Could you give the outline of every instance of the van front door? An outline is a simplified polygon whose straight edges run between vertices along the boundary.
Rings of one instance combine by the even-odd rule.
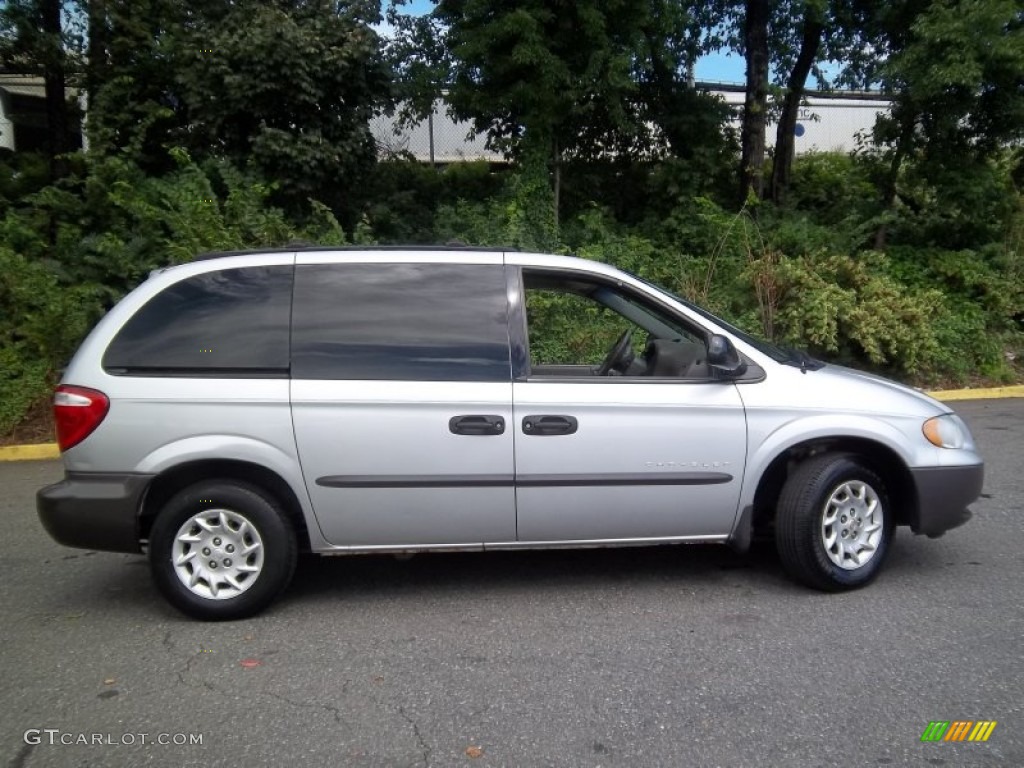
[[[521,542],[641,541],[651,539],[725,540],[735,522],[746,457],[746,418],[736,384],[713,379],[705,362],[706,344],[703,332],[624,286],[582,273],[523,269],[522,296],[512,314],[524,317],[530,361],[513,384],[518,535]]]

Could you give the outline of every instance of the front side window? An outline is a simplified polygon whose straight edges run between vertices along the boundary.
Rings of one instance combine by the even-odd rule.
[[[528,288],[526,292],[526,307],[529,335],[531,361],[534,366],[559,365],[595,366],[600,364],[611,346],[625,329],[638,327],[634,323],[588,297],[566,291]],[[632,347],[635,353],[642,352],[643,333],[633,333]]]
[[[302,379],[465,381],[510,381],[511,373],[507,318],[507,293],[503,267],[495,265],[404,264],[357,264],[305,265],[297,266],[292,346],[292,376]]]
[[[293,266],[283,265],[227,269],[196,275],[173,284],[152,298],[131,317],[114,338],[104,354],[103,365],[109,373],[141,375],[287,375],[289,327]]]
[[[525,270],[523,277],[531,376],[639,376],[665,378],[707,378],[706,345],[702,332],[628,290],[583,276],[556,272]]]

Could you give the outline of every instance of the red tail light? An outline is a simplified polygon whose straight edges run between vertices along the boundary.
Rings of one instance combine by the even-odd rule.
[[[102,392],[88,388],[66,385],[62,385],[57,388],[54,398],[54,413],[58,445],[61,452],[66,451],[79,443],[95,430],[104,419],[109,409],[109,399]]]

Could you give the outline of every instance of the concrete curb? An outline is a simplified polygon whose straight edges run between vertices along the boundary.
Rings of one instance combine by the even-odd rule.
[[[1002,387],[971,389],[930,391],[926,394],[942,401],[953,401],[1024,397],[1024,385],[1015,385]],[[56,443],[29,445],[19,445],[0,447],[0,462],[7,461],[42,460],[57,459],[61,456]]]
[[[18,445],[0,447],[0,461],[13,461],[55,459],[61,457],[57,444],[53,443],[44,443],[46,444]]]
[[[926,393],[942,401],[954,401],[967,400],[1024,397],[1024,385],[1014,385],[1001,387],[970,389],[931,391]]]

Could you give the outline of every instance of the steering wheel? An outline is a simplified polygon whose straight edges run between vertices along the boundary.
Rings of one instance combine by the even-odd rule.
[[[611,348],[599,367],[597,373],[598,376],[606,376],[619,365],[628,366],[630,361],[627,353],[631,353],[631,340],[633,329],[628,327],[618,338],[615,343]]]

